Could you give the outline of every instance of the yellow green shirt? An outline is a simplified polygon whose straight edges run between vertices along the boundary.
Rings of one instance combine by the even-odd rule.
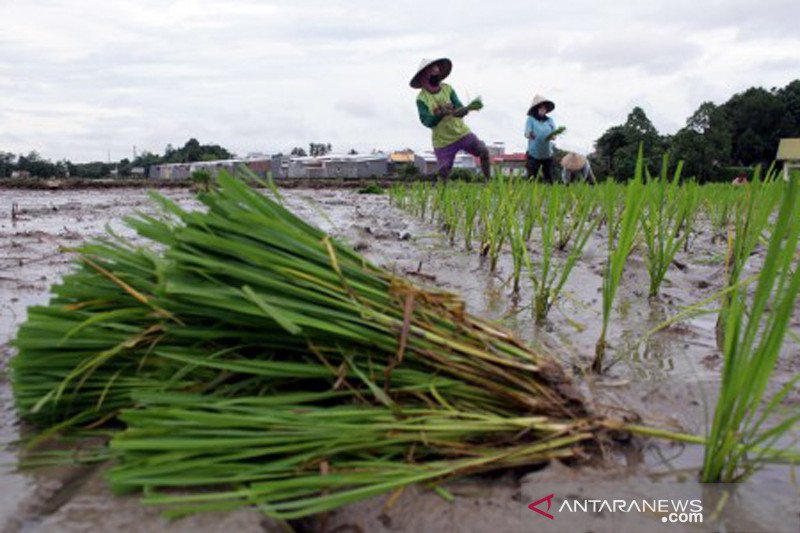
[[[442,83],[437,93],[432,93],[422,88],[417,97],[417,104],[420,120],[424,125],[432,129],[432,140],[434,148],[441,148],[456,142],[468,134],[470,130],[461,118],[450,116],[436,116],[434,110],[438,107],[451,104],[456,108],[463,107],[463,105],[450,85]]]

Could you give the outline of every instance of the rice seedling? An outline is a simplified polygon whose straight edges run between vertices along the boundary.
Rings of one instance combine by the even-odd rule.
[[[465,250],[471,251],[477,216],[480,208],[480,188],[473,185],[465,187],[462,192],[461,204],[459,207],[463,209],[464,213],[462,230],[464,241]]]
[[[483,223],[485,230],[482,244],[481,254],[488,256],[491,273],[496,271],[498,261],[504,245],[510,234],[510,220],[516,216],[514,200],[509,192],[507,180],[501,175],[495,175],[486,189],[487,193],[484,200]]]
[[[774,211],[778,198],[776,188],[770,186],[774,181],[774,174],[768,174],[766,181],[760,179],[760,168],[756,168],[752,180],[741,193],[735,206],[732,228],[728,229],[728,251],[726,259],[726,287],[732,287],[739,282],[743,269],[753,253],[756,247],[763,239],[763,235],[768,226],[770,217]],[[722,349],[724,336],[724,328],[727,323],[726,315],[730,299],[727,294],[722,297],[720,312],[717,324],[717,336],[718,344]]]
[[[563,197],[570,193],[566,188],[556,186],[548,188],[548,197],[545,210],[537,217],[541,230],[540,259],[537,263],[532,261],[528,253],[524,254],[525,265],[533,287],[533,312],[535,320],[540,323],[544,321],[552,306],[558,298],[570,275],[582,254],[588,240],[595,228],[596,223],[592,216],[592,204],[587,201],[580,204],[579,209],[574,215],[575,237],[573,246],[565,259],[559,262],[555,261],[556,243],[555,229],[561,221]],[[521,232],[517,239],[521,241]]]
[[[520,288],[520,282],[524,260],[528,254],[527,245],[523,235],[524,231],[520,222],[513,219],[510,234],[510,240],[512,255],[513,272],[512,276],[513,280],[513,294],[518,295]]]
[[[624,205],[621,215],[617,220],[617,201],[613,183],[607,183],[604,198],[605,215],[608,227],[608,257],[602,287],[602,327],[600,336],[596,344],[595,358],[592,365],[592,370],[597,373],[602,373],[606,346],[606,337],[613,303],[627,259],[633,248],[635,238],[642,205],[643,185],[642,181],[644,160],[640,146],[634,178],[627,185]]]
[[[795,411],[783,417],[779,416],[780,403],[797,385],[800,375],[795,376],[767,401],[763,397],[778,358],[800,288],[800,274],[796,254],[800,232],[800,219],[798,215],[798,187],[796,179],[780,187],[783,197],[754,293],[749,299],[745,290],[737,288],[730,297],[725,316],[724,361],[719,397],[711,426],[706,437],[706,450],[701,478],[705,482],[733,482],[745,479],[761,466],[778,442],[800,419],[800,414]]]
[[[643,201],[645,205],[642,211],[641,226],[646,248],[645,258],[650,279],[649,294],[651,298],[656,296],[669,268],[676,254],[689,235],[686,231],[681,231],[685,224],[691,206],[688,199],[680,194],[680,179],[682,163],[678,164],[671,179],[668,175],[668,155],[663,157],[659,180],[649,180],[645,188]]]
[[[697,236],[696,231],[696,224],[699,212],[700,188],[696,182],[692,181],[684,182],[681,193],[684,197],[685,207],[685,212],[683,224],[681,230],[685,235],[683,242],[683,252],[688,253],[694,240]]]
[[[523,221],[522,236],[526,243],[530,241],[533,230],[542,208],[544,196],[544,187],[536,180],[531,182],[525,182],[521,187],[522,191],[521,195],[522,215]]]
[[[555,246],[560,251],[564,251],[579,228],[581,220],[581,216],[574,216],[574,212],[581,212],[586,203],[590,209],[594,201],[594,191],[585,184],[577,184],[570,187],[568,191],[570,191],[563,196],[570,201],[561,202],[561,209],[559,214],[556,219],[556,229],[557,237]]]

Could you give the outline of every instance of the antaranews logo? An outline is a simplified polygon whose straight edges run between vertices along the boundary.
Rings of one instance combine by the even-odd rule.
[[[639,500],[613,499],[565,499],[558,508],[558,513],[600,513],[604,512],[615,513],[627,513],[634,512],[643,513],[662,514],[661,521],[665,523],[703,523],[703,505],[700,499],[684,500],[665,499]],[[552,506],[552,500],[556,495],[551,494],[529,504],[527,508],[551,520],[555,520],[554,516],[549,512]],[[538,508],[546,502],[547,506],[546,511]]]
[[[552,503],[552,499],[554,498],[554,494],[551,494],[530,504],[527,507],[531,510],[549,519],[554,520],[554,516],[549,513]],[[537,507],[541,504],[546,501],[547,503],[547,510],[543,511]]]

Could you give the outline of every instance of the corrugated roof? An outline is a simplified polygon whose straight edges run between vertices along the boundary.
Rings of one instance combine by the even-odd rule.
[[[394,152],[390,154],[390,159],[392,162],[399,163],[414,162],[415,156],[414,152]]]
[[[792,160],[796,161],[800,161],[800,138],[786,138],[780,140],[776,159],[780,161]]]

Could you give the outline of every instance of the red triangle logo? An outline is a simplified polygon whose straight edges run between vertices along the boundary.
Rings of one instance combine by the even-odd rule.
[[[534,502],[528,505],[529,509],[549,519],[554,520],[554,516],[547,512],[551,509],[552,501],[553,497],[554,499],[554,494],[551,494]],[[548,510],[544,511],[536,507],[546,501],[547,503],[547,509]]]

